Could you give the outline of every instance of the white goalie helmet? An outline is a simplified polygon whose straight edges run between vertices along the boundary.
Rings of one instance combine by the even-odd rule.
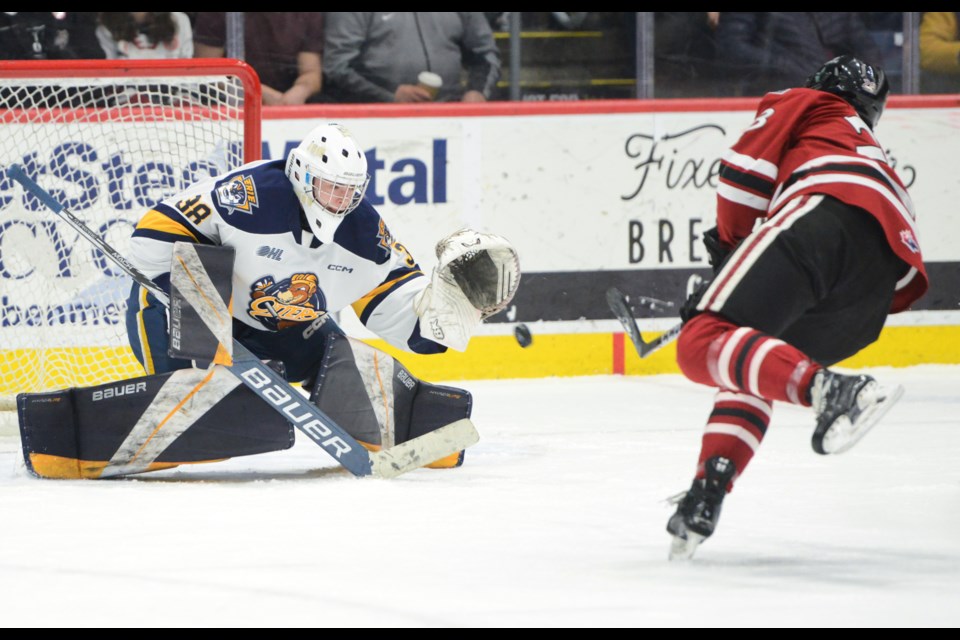
[[[319,240],[326,243],[332,242],[335,231],[346,216],[356,208],[362,200],[370,179],[366,158],[358,143],[346,128],[336,123],[325,123],[314,128],[288,156],[285,172],[291,182],[302,205],[312,231]]]

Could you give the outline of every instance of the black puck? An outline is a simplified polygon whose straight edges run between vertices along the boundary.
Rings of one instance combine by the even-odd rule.
[[[532,336],[530,330],[526,325],[521,323],[517,325],[514,331],[515,337],[521,347],[526,348],[532,344]]]

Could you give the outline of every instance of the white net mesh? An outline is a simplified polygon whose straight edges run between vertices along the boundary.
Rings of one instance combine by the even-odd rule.
[[[123,255],[129,255],[129,237],[138,219],[157,201],[208,175],[216,175],[245,162],[244,140],[251,130],[243,125],[245,100],[256,99],[235,75],[180,75],[183,70],[161,72],[132,68],[127,75],[105,77],[102,69],[92,77],[48,78],[8,78],[9,68],[0,66],[0,226],[0,411],[9,407],[16,393],[85,386],[144,374],[129,348],[124,318],[132,281],[71,227],[5,175],[6,168],[14,163]]]

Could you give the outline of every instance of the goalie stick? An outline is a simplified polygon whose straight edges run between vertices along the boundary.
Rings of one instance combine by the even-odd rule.
[[[626,296],[616,287],[612,287],[606,291],[607,302],[609,307],[619,321],[630,338],[640,358],[645,358],[674,340],[679,334],[683,323],[679,323],[649,342],[644,340],[629,306]]]
[[[233,363],[223,365],[271,407],[322,448],[340,464],[356,476],[395,477],[467,448],[480,440],[473,423],[465,417],[433,431],[390,448],[373,452],[369,451],[320,409],[311,403],[238,341],[232,339]],[[169,307],[170,299],[168,295],[38,184],[26,175],[18,164],[11,164],[6,171],[7,176],[19,183],[54,213],[62,218],[165,306]]]

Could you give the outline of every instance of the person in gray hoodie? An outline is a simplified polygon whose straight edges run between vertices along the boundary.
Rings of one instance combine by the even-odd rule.
[[[501,73],[501,62],[490,25],[483,12],[327,12],[326,17],[323,70],[325,101],[362,103],[377,102],[426,102],[434,99],[429,90],[418,85],[418,75],[425,70],[442,77],[442,85],[435,99],[439,101],[483,102],[490,98]]]

